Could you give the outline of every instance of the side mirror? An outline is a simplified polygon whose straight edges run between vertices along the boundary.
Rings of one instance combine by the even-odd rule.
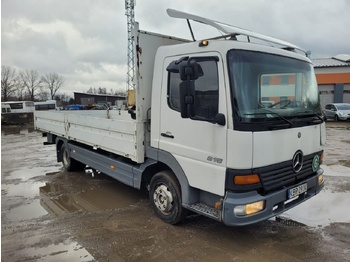
[[[216,124],[223,126],[225,126],[226,122],[225,115],[221,113],[219,113],[215,116],[215,120],[214,118]]]
[[[199,78],[201,76],[203,76],[203,71],[200,65],[194,60],[191,60],[191,59],[187,61],[181,61],[179,64],[179,69],[180,77],[182,81],[195,80]]]

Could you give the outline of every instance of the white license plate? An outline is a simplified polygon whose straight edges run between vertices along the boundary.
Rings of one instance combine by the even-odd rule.
[[[292,188],[288,190],[288,199],[291,199],[301,194],[306,192],[307,190],[307,183],[300,185],[296,187]]]

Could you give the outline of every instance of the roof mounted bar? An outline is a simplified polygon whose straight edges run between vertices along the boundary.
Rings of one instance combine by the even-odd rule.
[[[211,26],[217,29],[222,32],[227,36],[231,36],[242,35],[247,37],[247,39],[253,38],[265,41],[271,43],[279,45],[289,50],[298,50],[306,54],[307,54],[307,51],[297,46],[286,41],[271,37],[257,33],[244,29],[227,24],[206,18],[172,9],[167,9],[167,12],[170,17],[184,19],[191,20]],[[192,29],[190,27],[191,34],[194,40]],[[221,36],[219,37],[214,37],[217,39],[225,37]]]

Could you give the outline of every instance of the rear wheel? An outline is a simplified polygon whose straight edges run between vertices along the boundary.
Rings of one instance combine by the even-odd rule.
[[[163,171],[154,175],[151,180],[150,187],[149,195],[151,204],[157,216],[164,221],[171,224],[176,224],[182,221],[188,214],[188,210],[182,207],[181,193],[181,189],[179,184],[174,175],[171,171]]]
[[[69,171],[79,170],[83,169],[85,165],[78,161],[70,157],[67,147],[63,144],[61,148],[62,160],[62,162],[64,170]]]

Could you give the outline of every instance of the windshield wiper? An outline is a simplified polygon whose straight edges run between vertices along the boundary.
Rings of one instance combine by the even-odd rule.
[[[245,114],[246,115],[253,115],[270,114],[278,116],[278,117],[286,122],[292,127],[296,126],[289,120],[277,113],[269,110],[265,108],[262,109],[266,111],[267,112],[260,112]]]
[[[317,121],[317,123],[323,123],[324,122],[324,118],[323,118],[316,113],[312,111],[304,111],[301,113],[308,113],[312,115],[317,117],[321,122]],[[311,123],[315,123],[315,121],[310,121]]]

